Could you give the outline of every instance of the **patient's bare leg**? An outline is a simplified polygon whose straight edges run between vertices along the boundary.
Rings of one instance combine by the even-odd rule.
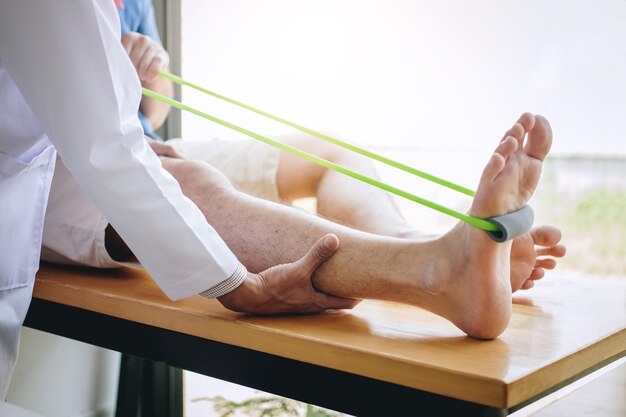
[[[288,201],[305,197],[315,197],[317,202],[317,214],[332,220],[359,230],[385,236],[407,238],[417,240],[432,240],[438,236],[426,234],[414,228],[401,214],[388,193],[357,180],[333,171],[286,152],[281,152],[276,179],[280,199]],[[556,265],[555,258],[562,257],[565,253],[565,247],[559,244],[561,237],[560,229],[550,226],[541,226],[513,241],[511,253],[511,282],[513,291],[532,288],[535,281],[543,277],[546,269],[553,269]],[[378,178],[375,167],[370,160],[341,148],[311,137],[300,135],[294,135],[283,138],[285,143],[373,178]],[[520,135],[523,128],[520,124],[515,124],[504,136]]]
[[[482,231],[460,223],[442,238],[425,242],[391,238],[359,232],[289,208],[250,197],[234,190],[220,173],[203,163],[172,159],[164,161],[164,165],[180,182],[184,192],[193,200],[243,263],[252,271],[260,271],[276,264],[292,261],[303,255],[318,238],[327,233],[334,233],[340,238],[340,248],[336,255],[318,270],[313,280],[320,290],[344,297],[380,299],[398,301],[420,306],[449,319],[468,334],[486,338],[495,337],[503,331],[509,320],[511,308],[510,255],[511,242],[496,244]],[[519,120],[519,127],[502,141],[485,169],[470,213],[480,217],[495,216],[516,210],[528,200],[538,182],[542,161],[551,145],[551,132],[546,119],[526,114]],[[526,145],[522,147],[525,133],[529,132]]]
[[[317,214],[345,225],[371,233],[394,237],[412,237],[416,232],[412,226],[406,222],[395,205],[389,193],[342,174],[327,169],[290,153],[282,152],[280,158],[276,179],[279,196],[283,200],[292,200],[304,197],[316,197],[317,205]],[[317,139],[299,135],[283,138],[285,143],[373,178],[378,177],[375,167],[369,159]]]

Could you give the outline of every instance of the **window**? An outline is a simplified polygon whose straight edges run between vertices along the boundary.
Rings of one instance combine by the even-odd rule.
[[[284,0],[253,1],[184,0],[183,4],[182,47],[183,76],[191,81],[274,114],[349,141],[470,188],[475,188],[483,166],[505,130],[525,111],[544,114],[550,121],[556,138],[533,204],[537,224],[553,223],[562,228],[569,255],[559,263],[558,273],[583,273],[590,276],[626,275],[626,147],[624,143],[626,120],[626,1],[602,0],[504,2],[495,0],[430,2],[401,0],[359,0],[300,2]],[[186,103],[270,137],[288,133],[289,129],[186,90],[182,93]],[[469,199],[380,165],[382,179],[421,196],[464,212],[469,206]],[[398,197],[400,209],[414,226],[430,233],[442,233],[456,221]],[[182,133],[185,138],[247,138],[189,114],[182,114]]]
[[[184,78],[306,126],[326,132],[473,189],[484,164],[502,134],[524,110],[547,115],[556,134],[551,156],[534,202],[539,223],[554,221],[567,228],[565,238],[571,253],[561,264],[581,272],[626,274],[624,238],[606,234],[616,222],[624,226],[626,150],[622,139],[626,130],[626,49],[622,40],[626,38],[626,1],[526,2],[523,7],[517,3],[491,0],[478,2],[342,1],[291,2],[286,0],[252,1],[183,1],[182,52]],[[272,136],[288,133],[288,128],[185,90],[184,102],[258,132]],[[382,178],[412,192],[460,210],[469,208],[469,199],[380,166]],[[410,202],[397,200],[404,213],[419,229],[441,232],[456,221]],[[210,138],[216,136],[241,139],[245,137],[190,114],[182,114],[184,138]],[[614,239],[610,243],[588,240],[577,249],[578,237],[590,223],[598,233],[593,239]],[[590,250],[608,258],[594,262],[587,255]]]

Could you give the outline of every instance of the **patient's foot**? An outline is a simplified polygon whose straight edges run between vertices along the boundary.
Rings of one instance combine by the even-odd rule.
[[[546,269],[550,270],[556,268],[556,258],[564,257],[566,250],[565,246],[559,244],[561,237],[561,231],[553,226],[542,226],[534,228],[527,233],[512,240],[510,263],[510,281],[513,292],[530,289],[534,286],[535,281],[544,277]],[[439,235],[428,235],[416,230],[412,230],[401,237],[407,239],[424,242],[436,240]]]
[[[561,233],[558,228],[551,226],[542,226],[533,229],[527,233],[513,240],[511,250],[510,279],[513,292],[521,289],[524,290],[532,288],[535,281],[542,278],[545,274],[546,269],[550,270],[556,268],[556,261],[554,258],[564,257],[566,251],[565,246],[559,244],[561,237]]]
[[[511,312],[511,241],[497,244],[484,231],[460,222],[448,233],[440,239],[445,259],[442,283],[436,297],[424,307],[447,318],[469,335],[479,338],[493,338],[502,333],[508,324]],[[542,162],[550,149],[552,138],[550,126],[545,118],[525,113],[505,135],[484,170],[470,212],[472,216],[483,218],[493,217],[512,212],[524,206],[533,193],[540,177]],[[528,253],[527,243],[520,249]]]

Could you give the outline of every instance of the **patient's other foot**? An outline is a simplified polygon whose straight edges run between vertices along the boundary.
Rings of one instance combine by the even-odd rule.
[[[512,241],[511,254],[511,266],[510,264],[511,275],[510,279],[513,292],[520,290],[526,290],[533,287],[535,281],[542,278],[545,274],[545,269],[550,270],[556,268],[556,260],[553,258],[559,258],[565,255],[566,250],[564,245],[559,244],[561,237],[561,232],[558,228],[551,226],[540,226],[517,238]]]

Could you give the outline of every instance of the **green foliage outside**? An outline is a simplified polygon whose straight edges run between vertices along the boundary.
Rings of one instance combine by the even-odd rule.
[[[297,401],[277,396],[263,396],[255,397],[238,402],[226,399],[220,395],[215,397],[204,397],[193,399],[192,402],[196,402],[205,401],[213,403],[213,409],[221,417],[234,417],[238,416],[259,417],[341,417],[343,414],[327,410]]]
[[[544,193],[538,196],[538,201],[540,209],[538,213],[545,222],[555,224],[563,230],[563,243],[567,246],[568,250],[566,257],[559,261],[559,270],[566,270],[579,273],[603,276],[626,276],[626,189],[601,187],[572,195],[556,192],[552,194]]]

